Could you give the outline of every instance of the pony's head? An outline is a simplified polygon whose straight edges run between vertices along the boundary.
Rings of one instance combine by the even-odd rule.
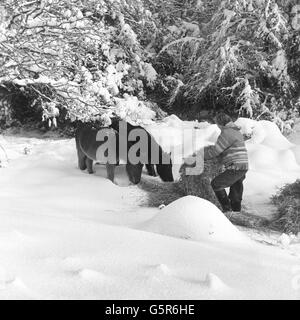
[[[137,184],[140,182],[142,173],[143,164],[140,163],[136,164],[127,163],[126,166],[126,171],[129,179],[131,183],[136,184]]]

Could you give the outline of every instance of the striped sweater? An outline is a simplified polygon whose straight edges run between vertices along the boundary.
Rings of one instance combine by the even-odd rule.
[[[206,147],[204,151],[204,159],[208,160],[213,158],[219,156],[222,164],[224,165],[225,169],[244,170],[248,170],[248,156],[243,137],[238,127],[232,122],[229,122],[226,126],[222,127],[221,133],[218,138],[217,143],[213,146]]]

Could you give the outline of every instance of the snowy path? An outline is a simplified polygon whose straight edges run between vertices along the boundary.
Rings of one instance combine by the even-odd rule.
[[[155,208],[145,208],[138,205],[148,195],[137,186],[119,187],[104,178],[106,172],[99,167],[95,176],[80,172],[77,168],[74,140],[44,140],[7,136],[0,141],[5,147],[11,160],[8,167],[0,169],[0,299],[18,298],[23,299],[175,299],[263,298],[287,298],[300,299],[300,244],[295,244],[286,249],[276,246],[263,245],[253,242],[239,242],[235,245],[210,240],[181,239],[181,235],[165,236],[182,223],[178,214],[169,216],[164,222],[160,218],[161,211]],[[187,212],[194,230],[205,231],[197,215]],[[126,182],[121,168],[119,174],[120,183]],[[155,221],[166,229],[155,230]],[[31,151],[28,155],[23,154],[25,146]],[[260,235],[264,240],[266,235]]]

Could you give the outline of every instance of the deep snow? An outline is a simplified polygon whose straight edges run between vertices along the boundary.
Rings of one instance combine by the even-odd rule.
[[[120,187],[107,180],[103,166],[96,166],[96,175],[89,175],[78,170],[74,140],[61,140],[28,138],[19,136],[3,136],[0,141],[11,160],[6,167],[0,169],[0,204],[0,298],[47,299],[204,299],[284,298],[300,299],[300,238],[294,238],[292,245],[278,234],[236,228],[212,205],[204,200],[190,197],[180,199],[161,210],[157,208],[146,208],[139,205],[148,194],[137,186]],[[251,169],[248,174],[245,190],[245,203],[262,215],[270,216],[268,198],[276,187],[286,182],[295,180],[300,174],[296,159],[290,156],[282,158],[282,150],[277,151],[276,144],[271,147],[271,164],[263,161],[261,157],[269,156],[270,148],[261,141],[257,143],[248,142]],[[122,166],[117,173],[119,185],[127,185],[127,179]],[[293,162],[291,167],[284,167],[285,158]],[[295,150],[293,145],[284,150]]]

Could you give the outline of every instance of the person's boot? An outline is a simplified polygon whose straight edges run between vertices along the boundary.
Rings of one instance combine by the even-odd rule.
[[[219,191],[215,191],[216,196],[218,200],[222,207],[224,213],[225,212],[231,211],[231,208],[230,201],[227,195],[226,190],[221,190]]]
[[[231,202],[231,205],[232,211],[236,212],[240,212],[241,210],[241,202]]]

